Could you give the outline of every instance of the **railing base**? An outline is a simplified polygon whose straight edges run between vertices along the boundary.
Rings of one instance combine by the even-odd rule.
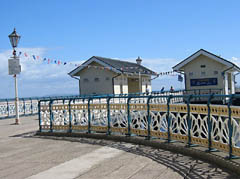
[[[210,149],[205,150],[205,152],[218,152],[220,151],[214,148],[210,148]]]
[[[186,147],[198,147],[200,145],[196,144],[187,144]]]
[[[146,135],[145,140],[151,140],[153,138],[151,136],[147,136]]]
[[[239,156],[231,155],[232,156],[228,156],[225,158],[229,160],[234,159],[240,159],[240,157]]]
[[[125,137],[129,137],[138,136],[136,134],[125,134]]]
[[[175,143],[180,141],[173,140],[169,140],[167,139],[165,143]]]

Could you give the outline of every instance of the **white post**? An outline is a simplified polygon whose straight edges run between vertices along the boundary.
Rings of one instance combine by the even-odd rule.
[[[231,94],[235,94],[235,77],[232,71],[231,73]]]
[[[14,75],[15,81],[15,109],[16,115],[15,124],[18,124],[16,125],[20,124],[19,117],[19,103],[18,94],[17,79],[17,75],[16,74]]]
[[[141,81],[141,73],[139,71],[139,92],[141,93],[142,92]]]

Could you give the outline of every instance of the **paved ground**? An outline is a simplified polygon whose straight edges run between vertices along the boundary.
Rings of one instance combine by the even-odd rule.
[[[239,178],[211,165],[195,159],[166,151],[149,147],[139,145],[135,145],[121,142],[116,142],[92,139],[74,138],[44,137],[34,136],[32,133],[38,129],[38,122],[35,117],[24,117],[21,121],[21,125],[12,125],[15,119],[0,120],[0,178],[12,178],[16,179],[27,178],[37,179],[44,178],[66,178],[89,179],[137,179],[178,178]]]

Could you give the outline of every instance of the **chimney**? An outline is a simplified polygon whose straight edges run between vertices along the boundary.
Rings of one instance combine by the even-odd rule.
[[[137,64],[140,65],[141,65],[142,60],[138,55],[138,58],[136,60]]]

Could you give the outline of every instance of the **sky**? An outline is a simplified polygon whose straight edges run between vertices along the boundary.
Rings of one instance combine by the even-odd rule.
[[[39,1],[25,0],[0,0],[0,85],[0,98],[14,98],[14,78],[8,74],[8,60],[11,56],[11,46],[8,37],[14,27],[21,36],[17,51],[45,58],[67,62],[67,65],[49,64],[28,58],[21,54],[20,59],[22,67],[22,71],[18,78],[19,96],[22,97],[78,94],[78,81],[66,74],[75,68],[74,64],[80,64],[92,56],[98,56],[133,61],[139,56],[143,59],[143,65],[157,72],[171,71],[173,66],[202,48],[240,65],[240,13],[240,1],[210,0],[195,1],[189,0],[171,0],[167,1],[155,0],[61,0],[43,0]],[[169,89],[172,84],[177,89],[183,88],[183,84],[177,81],[177,76],[161,76],[152,82],[153,90],[159,90],[163,86]],[[240,78],[237,78],[238,86],[240,83]]]

